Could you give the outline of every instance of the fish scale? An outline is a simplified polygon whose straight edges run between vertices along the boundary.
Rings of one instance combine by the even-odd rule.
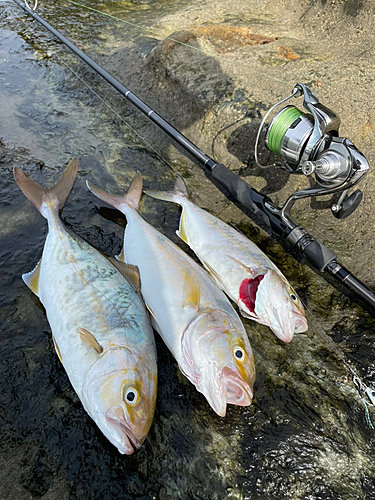
[[[47,263],[46,254],[52,261],[61,260],[57,257],[64,256],[65,268],[61,275],[53,275],[57,285],[54,300],[58,300],[62,311],[67,307],[72,312],[76,322],[86,326],[90,315],[82,310],[82,302],[90,303],[95,316],[96,327],[99,323],[101,328],[98,332],[98,342],[102,342],[102,332],[121,325],[129,327],[127,333],[128,343],[135,344],[143,342],[145,336],[133,330],[139,321],[139,314],[134,299],[134,291],[129,286],[124,287],[122,280],[118,285],[118,271],[112,266],[108,266],[108,260],[84,241],[80,239],[73,233],[67,234],[63,227],[56,231],[49,233],[46,240],[44,256],[42,260],[42,269]],[[41,288],[40,297],[46,305],[50,299],[50,289],[47,283],[46,290]],[[124,343],[123,333],[114,340],[119,343]],[[65,293],[70,295],[69,303],[65,299]]]

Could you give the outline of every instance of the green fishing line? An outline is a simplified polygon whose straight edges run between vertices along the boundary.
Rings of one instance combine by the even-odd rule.
[[[283,110],[282,110],[275,120],[271,125],[269,130],[267,142],[267,146],[271,151],[280,155],[281,153],[281,144],[286,132],[289,128],[300,116],[304,114],[300,110],[293,106],[288,106]]]

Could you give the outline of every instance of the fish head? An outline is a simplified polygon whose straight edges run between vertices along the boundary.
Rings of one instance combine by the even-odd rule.
[[[213,310],[209,312],[200,313],[185,331],[182,340],[183,363],[181,369],[189,379],[204,396],[218,415],[225,416],[227,404],[246,406],[250,405],[253,397],[253,388],[255,377],[255,369],[253,353],[249,341],[240,321],[236,324],[224,311]]]
[[[303,306],[298,296],[284,277],[275,270],[270,269],[263,275],[258,276],[256,290],[251,290],[254,298],[254,306],[251,314],[244,314],[245,316],[250,317],[270,327],[277,337],[286,343],[292,340],[294,333],[300,333],[305,332],[308,328]],[[256,280],[250,280],[249,288],[254,287],[253,282]]]
[[[139,448],[145,439],[150,428],[152,421],[156,402],[157,384],[157,377],[156,366],[148,366],[139,354],[124,347],[118,347],[108,350],[93,364],[85,378],[82,390],[82,400],[85,408],[101,430],[111,443],[116,446],[120,453],[129,455],[134,452],[134,447]]]

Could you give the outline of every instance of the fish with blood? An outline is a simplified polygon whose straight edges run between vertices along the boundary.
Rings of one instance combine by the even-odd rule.
[[[179,229],[176,234],[191,248],[219,286],[238,306],[242,315],[270,327],[277,337],[285,342],[291,342],[294,333],[302,333],[308,329],[303,306],[298,296],[285,277],[273,262],[250,240],[234,228],[197,206],[188,199],[188,192],[182,179],[178,177],[173,191],[169,192],[146,191],[146,194],[155,198],[176,203],[182,207]]]

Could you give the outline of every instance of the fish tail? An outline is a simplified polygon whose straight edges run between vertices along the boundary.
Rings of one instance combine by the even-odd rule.
[[[188,198],[188,192],[185,184],[183,180],[180,176],[177,176],[175,186],[173,191],[145,191],[146,194],[151,197],[162,200],[167,201],[175,202],[176,203],[181,204],[179,198],[183,197],[184,198]]]
[[[62,175],[54,186],[48,189],[42,187],[30,178],[18,167],[14,167],[13,173],[16,181],[22,191],[29,200],[46,219],[51,212],[58,214],[60,214],[65,203],[71,191],[77,176],[78,168],[78,160],[74,157],[69,164]]]
[[[137,172],[133,179],[128,191],[125,195],[117,195],[111,194],[107,192],[96,187],[87,181],[86,180],[86,184],[89,190],[101,200],[123,212],[124,211],[124,207],[129,206],[135,210],[138,211],[140,200],[142,195],[143,183],[141,173]]]

